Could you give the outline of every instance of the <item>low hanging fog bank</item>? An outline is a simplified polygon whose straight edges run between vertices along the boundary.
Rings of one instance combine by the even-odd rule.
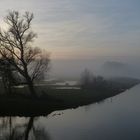
[[[81,60],[83,59],[75,60],[52,60],[51,63],[51,69],[49,75],[50,78],[64,79],[71,80],[78,80],[81,74],[81,72],[85,70],[85,69],[89,69],[94,75],[101,75],[105,77],[114,77],[119,76],[136,78],[140,78],[140,58],[124,57],[102,57],[98,58],[92,59],[87,59]]]

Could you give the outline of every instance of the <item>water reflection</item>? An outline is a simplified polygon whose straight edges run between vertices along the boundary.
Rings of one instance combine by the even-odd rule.
[[[49,135],[44,128],[36,126],[36,125],[33,123],[39,119],[34,117],[26,118],[10,117],[4,117],[6,118],[1,118],[0,123],[0,140],[51,140],[50,136]]]
[[[22,117],[6,117],[0,119],[0,140],[94,140],[140,140],[140,133],[139,135],[140,125],[140,95],[139,93],[140,89],[140,85],[139,85],[126,92],[116,96],[108,99],[103,102],[77,108],[78,109],[71,109],[60,111],[56,111],[52,113],[46,117],[32,117],[28,118]]]
[[[40,118],[40,124],[46,126],[49,128],[49,132],[51,135],[51,139],[54,140],[140,140],[140,136],[139,132],[140,128],[140,107],[139,109],[140,103],[140,95],[139,93],[140,89],[140,85],[139,85],[125,92],[112,98],[108,99],[103,102],[98,103],[83,107],[80,107],[76,109],[66,110],[62,112],[64,113],[60,116],[47,118],[47,120],[44,118]],[[59,110],[56,114],[60,114]]]

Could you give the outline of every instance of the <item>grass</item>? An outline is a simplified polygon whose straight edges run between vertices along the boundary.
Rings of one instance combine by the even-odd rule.
[[[91,103],[98,102],[109,97],[115,96],[115,95],[120,93],[123,91],[115,90],[117,91],[109,90],[104,91],[94,90],[86,90],[79,89],[81,90],[73,89],[52,89],[38,88],[38,93],[40,90],[40,96],[36,99],[21,93],[22,94],[15,93],[12,95],[11,96],[7,95],[1,95],[0,100],[0,115],[3,116],[10,116],[8,115],[17,116],[38,116],[47,114],[50,112],[57,110],[61,110],[69,108],[75,108],[79,106],[86,105]],[[22,90],[22,92],[27,91],[27,89]],[[17,89],[20,90],[22,89]]]
[[[105,99],[116,95],[140,83],[140,81],[134,80],[130,80],[132,81],[124,80],[127,82],[123,83],[121,79],[121,83],[117,81],[118,82],[111,82],[111,86],[106,88],[88,89],[56,89],[48,86],[42,85],[44,86],[36,86],[35,89],[38,96],[38,98],[33,98],[29,96],[29,92],[27,86],[23,88],[13,88],[13,94],[9,95],[3,94],[0,95],[0,116],[36,116],[45,115],[52,112],[53,111],[58,110],[62,110],[70,108],[75,108],[79,106],[87,105],[95,102],[99,102]]]

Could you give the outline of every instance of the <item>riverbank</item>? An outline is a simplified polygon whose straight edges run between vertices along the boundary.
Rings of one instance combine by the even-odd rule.
[[[35,99],[28,96],[16,94],[10,95],[12,96],[6,95],[1,95],[0,98],[0,116],[38,116],[45,115],[52,112],[53,111],[58,110],[62,110],[70,108],[75,108],[81,106],[90,104],[95,102],[99,102],[105,99],[116,95],[121,93],[135,85],[131,86],[123,88],[113,89],[94,90],[82,89],[76,90],[78,89],[47,89],[44,94],[40,95],[39,97]]]

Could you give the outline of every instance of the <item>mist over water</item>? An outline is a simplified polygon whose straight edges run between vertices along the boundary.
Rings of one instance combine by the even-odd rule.
[[[140,78],[140,57],[126,56],[103,56],[101,57],[95,57],[91,59],[65,59],[52,60],[51,63],[50,77],[62,78],[63,79],[75,80],[79,79],[80,76],[82,71],[86,70],[84,69],[88,69],[95,75],[101,75],[105,77],[123,77],[121,76],[125,77]]]

